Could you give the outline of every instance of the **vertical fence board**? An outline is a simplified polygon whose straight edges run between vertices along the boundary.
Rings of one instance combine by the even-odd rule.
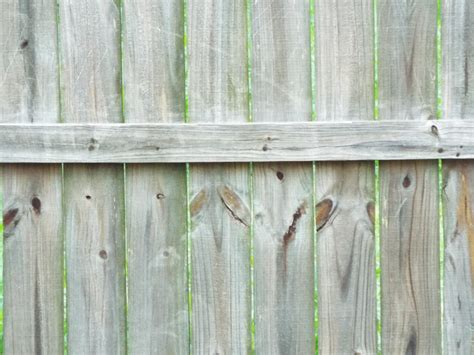
[[[373,228],[374,220],[374,169],[371,163],[357,162],[353,163],[319,163],[316,169],[316,186],[317,194],[316,217],[318,241],[319,349],[321,353],[376,353],[376,302],[374,240]],[[369,119],[373,117],[373,24],[372,1],[366,0],[333,2],[328,0],[318,0],[315,7],[316,51],[316,112],[318,120],[338,120]]]
[[[222,164],[218,165],[191,165],[190,197],[192,260],[192,344],[194,353],[246,353],[250,346],[250,261],[249,226],[250,222],[248,176],[248,164]],[[246,122],[248,115],[247,55],[246,42],[246,10],[244,1],[202,0],[188,0],[189,100],[189,117],[192,122]]]
[[[443,193],[445,244],[444,283],[444,341],[446,354],[473,354],[474,304],[473,290],[474,266],[474,166],[473,161],[444,161],[443,166]],[[474,31],[474,7],[470,1],[460,0],[443,0],[443,30],[442,34],[443,52],[443,118],[472,119],[474,115],[474,79],[471,69],[474,65],[474,47],[472,31]],[[462,154],[462,147],[459,147],[459,154]]]
[[[422,353],[440,353],[439,258],[437,161],[421,162],[381,162],[381,214],[382,218],[381,233],[382,291],[382,348],[385,353],[413,352]],[[436,119],[436,35],[437,5],[436,0],[424,1],[380,0],[378,21],[379,35],[379,86],[380,118],[385,119]]]
[[[133,354],[182,354],[188,352],[188,313],[186,260],[187,256],[186,225],[186,173],[184,165],[128,164],[126,178],[126,199],[128,258],[128,313],[129,351]],[[177,1],[130,0],[124,2],[124,80],[125,120],[130,123],[147,122],[168,122],[177,123],[184,121],[184,48],[183,43],[184,21],[183,2]]]
[[[4,280],[4,350],[6,354],[31,354],[36,353],[63,354],[63,277],[62,268],[63,252],[61,230],[61,165],[4,165],[3,170]],[[36,123],[57,122],[59,117],[55,0],[35,3],[27,1],[2,1],[0,7],[0,122],[5,123]]]
[[[68,351],[73,354],[100,353],[124,353],[126,341],[125,326],[125,265],[123,205],[123,165],[65,165],[64,177],[67,278],[68,330]],[[61,85],[63,96],[63,114],[66,123],[89,122],[121,122],[120,51],[120,13],[118,1],[89,0],[83,1],[60,0],[61,33]],[[100,142],[91,137],[88,150],[100,149]]]
[[[6,354],[21,354],[36,353],[63,354],[63,250],[61,232],[62,209],[61,202],[61,173],[60,166],[54,165],[39,166],[33,165],[6,165],[4,169],[3,181],[4,195],[4,303],[4,350]]]
[[[254,190],[255,222],[254,262],[255,276],[255,312],[256,352],[272,354],[310,353],[314,351],[314,298],[312,165],[307,163],[271,164],[255,164]],[[252,74],[252,100],[253,116],[256,122],[311,120],[311,96],[310,21],[309,1],[253,1],[252,18],[253,57]]]

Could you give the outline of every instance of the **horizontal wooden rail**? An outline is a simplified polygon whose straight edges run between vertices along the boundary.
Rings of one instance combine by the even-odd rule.
[[[474,159],[474,121],[464,120],[445,120],[441,121],[390,121],[342,122],[272,123],[224,124],[0,124],[0,163],[145,163],[214,162],[321,161],[386,160]]]

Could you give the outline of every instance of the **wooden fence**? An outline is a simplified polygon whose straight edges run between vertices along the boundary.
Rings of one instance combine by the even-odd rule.
[[[165,354],[314,354],[400,354],[470,354],[474,352],[474,162],[474,92],[474,6],[470,0],[269,0],[0,0],[0,161],[3,173],[4,273],[4,351],[8,354]]]

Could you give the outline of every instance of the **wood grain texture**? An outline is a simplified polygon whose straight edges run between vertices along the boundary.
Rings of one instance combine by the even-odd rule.
[[[0,32],[0,68],[2,69],[0,79],[1,100],[0,111],[0,123],[50,123],[58,121],[58,86],[56,28],[56,19],[55,2],[50,0],[39,3],[32,3],[26,0],[14,1],[2,0],[0,4],[2,9]]]
[[[37,353],[62,354],[64,345],[63,326],[63,245],[61,230],[62,215],[61,196],[61,177],[60,168],[55,165],[38,166],[34,165],[4,165],[3,183],[4,211],[3,217],[4,229],[4,350],[4,354],[28,354]]]
[[[374,171],[373,164],[361,162],[343,164],[336,162],[316,165],[316,204],[319,329],[319,352],[325,354],[376,353],[376,297],[374,239]],[[316,116],[318,121],[359,120],[373,120],[373,21],[372,0],[342,1],[317,0],[315,5],[316,57]],[[341,136],[340,143],[345,144],[345,137]]]
[[[185,179],[182,165],[166,166],[132,164],[127,166],[127,195],[126,199],[128,247],[128,315],[129,353],[136,354],[169,354],[180,354],[187,353],[189,348],[187,281],[186,262],[186,202]]]
[[[270,354],[313,353],[315,348],[314,325],[314,264],[312,204],[312,163],[272,163],[254,165],[254,197],[255,225],[254,229],[255,325],[255,353]],[[252,60],[252,116],[255,122],[274,122],[311,121],[310,15],[309,1],[261,0],[252,1]]]
[[[69,354],[104,353],[122,354],[126,351],[125,320],[125,257],[123,195],[123,165],[83,165],[78,164],[64,166],[65,235],[66,239],[68,327],[68,350]],[[60,4],[61,82],[64,120],[68,123],[109,123],[121,121],[120,48],[120,14],[118,1],[89,0],[83,1],[61,0]]]
[[[474,323],[474,191],[474,165],[473,161],[457,162],[443,161],[443,191],[445,251],[444,276],[444,349],[447,354],[470,354],[474,352],[474,339],[473,335]],[[442,83],[443,103],[443,119],[451,119],[455,117],[474,120],[474,76],[471,71],[474,64],[474,47],[472,31],[474,31],[474,7],[469,1],[459,0],[444,0],[442,9],[443,19],[442,35],[443,65]]]
[[[183,354],[189,351],[188,307],[187,288],[186,191],[185,165],[129,164],[126,168],[126,203],[128,247],[128,339],[129,354]],[[124,54],[125,122],[184,122],[184,50],[183,41],[184,23],[183,1],[172,1],[131,0],[123,2]]]
[[[472,331],[473,317],[473,282],[472,278],[474,273],[473,267],[474,245],[474,218],[473,214],[474,188],[474,169],[471,161],[463,162],[443,162],[443,194],[445,241],[444,284],[444,349],[447,354],[471,354],[474,348]]]
[[[63,276],[62,269],[63,251],[61,229],[62,212],[61,205],[61,171],[59,165],[3,165],[2,170],[4,242],[4,294],[4,332],[3,337],[5,354],[30,354],[37,353],[62,354],[64,346],[63,335]],[[30,2],[26,1],[2,1],[0,15],[0,123],[50,123],[58,121],[58,86],[55,1]]]
[[[125,265],[123,225],[123,185],[118,177],[119,170],[116,165],[103,165],[99,166],[74,164],[66,166],[64,181],[66,216],[65,226],[66,238],[68,330],[68,352],[75,354],[98,353],[110,353],[119,354],[124,353],[125,345]]]
[[[31,125],[0,124],[0,162],[74,162],[109,163],[114,162],[139,163],[224,162],[319,161],[394,160],[419,159],[474,159],[474,120],[448,120],[443,121],[398,121],[322,122],[215,124],[155,124]]]
[[[250,348],[250,259],[249,226],[250,222],[249,199],[248,166],[241,164],[221,165],[190,165],[190,192],[192,275],[192,352],[197,353],[247,353]],[[246,43],[246,10],[244,1],[210,0],[188,0],[188,70],[189,120],[193,122],[245,122],[248,116],[247,54]]]
[[[439,237],[438,208],[438,162],[407,161],[399,163],[382,162],[380,166],[381,208],[382,331],[382,351],[386,353],[440,353]],[[436,1],[381,0],[379,4],[378,22],[379,40],[379,93],[380,115],[382,119],[407,120],[419,119],[424,120],[436,119],[436,33],[437,5]]]

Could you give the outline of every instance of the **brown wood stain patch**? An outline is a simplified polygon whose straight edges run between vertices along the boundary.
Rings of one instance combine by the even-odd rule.
[[[15,209],[11,209],[6,212],[7,213],[3,215],[3,223],[5,227],[9,225],[15,218],[19,210],[16,207]]]
[[[330,218],[331,212],[333,209],[333,202],[331,199],[327,198],[318,203],[316,206],[316,219],[317,231],[321,230],[325,225],[329,219]]]
[[[227,186],[222,186],[217,188],[217,191],[220,197],[221,201],[230,213],[235,220],[239,222],[248,227],[250,223],[250,212],[243,202],[241,198],[232,189]]]
[[[205,205],[208,201],[208,194],[206,189],[203,189],[193,198],[190,204],[190,211],[191,217],[195,216],[203,209]]]

